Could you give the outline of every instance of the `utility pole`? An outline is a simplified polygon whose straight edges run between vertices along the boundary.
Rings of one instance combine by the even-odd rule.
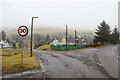
[[[75,50],[76,48],[76,29],[75,31]]]
[[[31,53],[30,57],[32,57],[32,41],[33,29],[33,18],[32,16],[31,28],[31,43],[30,50],[31,48]]]
[[[66,52],[67,50],[67,24],[66,26]]]
[[[30,48],[31,52],[30,57],[32,57],[32,42],[33,30],[33,19],[36,18],[40,18],[38,17],[32,17],[31,26],[31,44]]]

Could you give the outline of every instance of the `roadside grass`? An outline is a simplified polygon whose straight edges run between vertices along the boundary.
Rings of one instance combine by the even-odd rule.
[[[41,46],[35,49],[42,50],[46,50],[50,48],[50,45],[45,45]]]
[[[2,55],[1,53],[0,56],[2,56],[2,75],[8,74],[11,73],[16,73],[28,70],[31,70],[40,68],[40,67],[37,60],[36,61],[36,57],[35,57],[33,52],[33,57],[30,57],[30,51],[26,49],[27,50],[23,50],[23,65],[21,65],[21,50],[7,50],[3,49],[2,51]],[[13,54],[16,53],[16,55]]]
[[[0,56],[0,72],[0,76],[2,73],[2,56]],[[0,49],[0,55],[2,54],[2,49]]]

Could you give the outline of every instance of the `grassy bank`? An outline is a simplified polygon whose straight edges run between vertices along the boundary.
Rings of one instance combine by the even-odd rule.
[[[48,50],[50,47],[50,45],[44,45],[37,48],[39,50]]]
[[[23,65],[21,65],[21,50],[2,50],[2,54],[0,54],[1,57],[2,55],[2,74],[5,75],[3,74],[15,73],[24,71],[28,70],[37,69],[40,67],[37,60],[36,59],[34,55],[32,56],[34,57],[30,57],[30,51],[28,50],[24,50],[23,53]]]

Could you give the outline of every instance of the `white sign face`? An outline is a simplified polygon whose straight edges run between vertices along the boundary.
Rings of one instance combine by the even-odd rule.
[[[28,33],[28,28],[25,26],[21,26],[18,28],[18,32],[20,36],[26,36]]]

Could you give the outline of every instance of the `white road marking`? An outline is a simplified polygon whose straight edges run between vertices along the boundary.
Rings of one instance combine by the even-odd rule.
[[[119,60],[120,58],[119,56],[118,56],[117,57]]]
[[[115,54],[113,51],[112,54]]]
[[[102,64],[98,63],[97,64],[97,65],[102,66],[104,66]]]
[[[113,47],[112,50],[112,54],[114,54],[115,55],[114,51],[115,47]],[[119,56],[116,56],[119,60],[120,58]]]
[[[115,47],[113,47],[112,50],[112,54],[116,54],[114,52]]]

